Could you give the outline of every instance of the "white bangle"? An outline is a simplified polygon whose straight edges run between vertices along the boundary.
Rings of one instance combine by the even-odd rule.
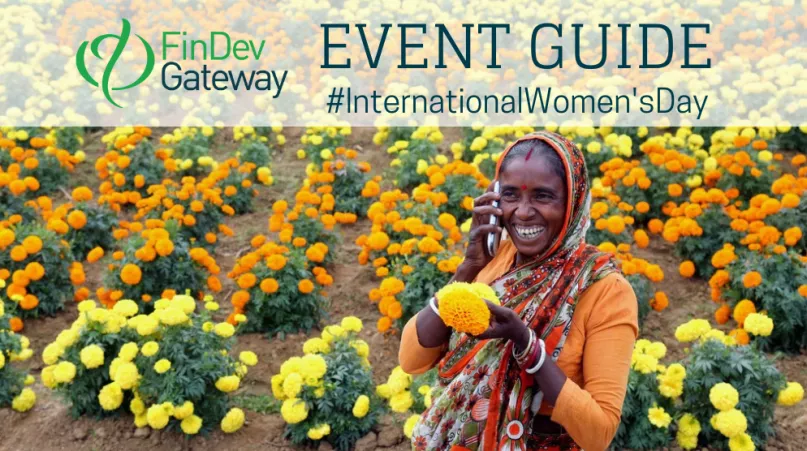
[[[439,317],[440,317],[440,314],[438,309],[435,303],[436,299],[434,296],[430,298],[429,305],[433,312]]]
[[[524,370],[529,374],[534,374],[538,372],[541,368],[545,360],[546,356],[545,342],[541,339],[539,339],[539,344],[541,351],[541,355],[537,363],[531,368]]]

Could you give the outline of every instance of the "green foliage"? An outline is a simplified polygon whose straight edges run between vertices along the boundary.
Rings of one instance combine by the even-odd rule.
[[[236,155],[240,162],[253,164],[256,167],[267,167],[270,165],[272,157],[272,149],[265,143],[257,139],[247,139],[240,141]]]
[[[776,213],[765,218],[765,223],[774,227],[783,232],[794,227],[805,228],[802,232],[807,232],[805,226],[807,223],[807,196],[803,196],[800,200],[799,205],[794,208],[782,208]],[[807,254],[807,233],[806,233],[793,245],[788,247],[801,254]]]
[[[397,151],[397,163],[388,169],[385,179],[391,179],[397,188],[406,191],[428,181],[425,171],[428,162],[438,155],[437,145],[427,139],[411,139],[405,147]],[[419,161],[422,160],[421,171],[418,170]]]
[[[781,170],[777,162],[771,161],[766,163],[758,160],[759,151],[753,150],[748,150],[752,160],[757,159],[754,163],[756,167],[744,167],[743,173],[739,175],[732,174],[729,170],[723,170],[722,175],[718,181],[717,187],[725,191],[732,189],[736,189],[740,192],[737,200],[746,201],[757,195],[762,193],[769,194],[771,191],[771,186],[774,181],[781,174]],[[758,175],[753,174],[753,170],[760,170]]]
[[[774,254],[767,257],[759,253],[737,248],[737,259],[727,267],[730,277],[730,282],[723,290],[723,295],[732,307],[742,299],[749,299],[754,302],[758,311],[765,310],[774,323],[773,331],[769,337],[759,337],[755,340],[766,350],[775,350],[796,353],[807,347],[807,302],[798,292],[799,285],[807,285],[807,267],[796,253]],[[758,271],[762,278],[761,284],[753,288],[745,288],[742,281],[744,275],[751,271]]]
[[[231,169],[226,177],[222,179],[218,182],[218,186],[222,189],[222,197],[226,204],[233,208],[235,215],[241,215],[252,212],[254,207],[253,202],[256,193],[253,187],[244,187],[244,181],[251,179],[250,175],[239,171],[236,169]]]
[[[30,300],[18,301],[19,306],[18,312],[22,318],[37,317],[41,315],[53,316],[59,311],[64,309],[65,302],[73,300],[74,288],[70,277],[73,258],[70,249],[69,244],[53,231],[47,229],[39,223],[21,223],[11,230],[15,238],[0,254],[0,268],[7,269],[11,275],[20,270],[29,283],[25,287],[28,295],[35,296],[38,301],[34,308],[25,308]],[[17,262],[12,256],[26,247],[23,244],[28,237],[36,237],[41,241],[41,249],[33,253],[21,252],[25,257]],[[39,263],[44,270],[44,275],[38,280],[30,280],[25,269],[32,263]],[[37,240],[30,238],[28,242]]]
[[[319,325],[320,321],[326,314],[325,307],[327,300],[322,296],[314,275],[308,267],[308,262],[301,248],[295,248],[284,254],[285,264],[280,270],[272,270],[265,262],[257,265],[251,269],[258,281],[249,291],[249,301],[243,309],[248,320],[244,327],[244,332],[262,332],[271,337],[278,333],[283,335],[303,331],[307,332]],[[271,278],[277,282],[278,290],[268,294],[260,288],[261,281]],[[309,279],[316,287],[309,294],[300,292],[298,286],[302,279]]]
[[[278,414],[282,403],[277,400],[273,397],[268,395],[258,395],[245,393],[240,395],[233,396],[232,401],[234,406],[265,415]]]
[[[303,149],[311,162],[316,166],[321,167],[322,163],[332,159],[337,148],[343,146],[346,134],[350,133],[350,128],[326,127],[309,127],[301,138],[304,147]]]
[[[707,279],[714,274],[715,269],[711,262],[712,255],[723,248],[724,243],[738,243],[742,234],[730,228],[731,218],[725,213],[720,205],[710,204],[696,220],[698,224],[703,230],[702,236],[681,236],[675,244],[674,251],[677,256],[685,260],[692,260],[696,269],[696,275]]]
[[[72,154],[81,149],[84,143],[84,131],[83,127],[57,127],[53,132],[55,139],[55,146],[60,149],[64,149]]]
[[[115,190],[119,192],[130,191],[137,191],[144,197],[149,197],[148,189],[151,185],[160,184],[165,176],[165,170],[162,162],[156,156],[153,144],[149,139],[144,138],[131,150],[126,155],[130,160],[129,165],[122,169],[115,166],[117,171],[124,176],[124,182],[121,186],[114,182],[114,176],[111,182]],[[143,184],[139,186],[135,183],[138,175],[142,176]]]
[[[656,449],[666,447],[671,439],[670,433],[667,428],[660,428],[649,422],[648,415],[648,410],[656,405],[664,408],[669,414],[672,404],[668,398],[662,397],[658,390],[657,374],[653,372],[646,375],[632,368],[629,375],[628,384],[625,400],[623,404],[621,422],[611,445],[611,449]]]
[[[720,432],[714,430],[710,424],[711,417],[719,411],[710,403],[709,392],[714,385],[721,382],[730,383],[739,393],[739,402],[736,407],[745,414],[748,424],[747,432],[753,439],[756,444],[761,445],[775,432],[773,425],[775,403],[780,390],[785,387],[786,380],[767,357],[753,346],[728,346],[717,340],[708,340],[693,346],[683,363],[687,371],[680,410],[694,415],[701,424],[700,442],[726,449],[728,441]]]
[[[483,194],[487,186],[483,188],[479,186],[479,179],[472,174],[462,174],[456,173],[446,175],[444,183],[433,188],[434,193],[445,193],[448,199],[448,201],[440,206],[439,211],[448,213],[455,217],[458,223],[460,224],[472,217],[472,211],[463,207],[463,200],[467,197],[475,198]]]
[[[362,171],[354,160],[347,160],[341,169],[333,168],[334,179],[331,185],[333,188],[332,194],[335,199],[335,203],[334,212],[351,213],[361,216],[365,215],[372,198],[362,196],[362,191],[365,185],[371,178],[369,173]]]
[[[82,261],[86,259],[89,252],[96,247],[100,247],[106,251],[111,249],[115,246],[116,242],[112,234],[112,229],[118,225],[117,214],[106,206],[102,205],[93,205],[85,203],[80,203],[73,209],[83,212],[86,218],[86,223],[83,227],[78,229],[71,227],[64,238],[70,243],[72,254],[77,260]]]
[[[199,159],[210,155],[211,138],[204,136],[201,132],[185,134],[182,138],[172,144],[172,148],[171,158],[176,160],[178,168],[176,172],[176,176],[199,176],[207,172],[207,170],[204,165],[200,164]]]

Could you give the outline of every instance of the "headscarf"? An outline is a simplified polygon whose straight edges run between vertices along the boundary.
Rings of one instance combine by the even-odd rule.
[[[542,131],[526,135],[510,145],[500,156],[496,170],[497,180],[506,155],[518,143],[531,140],[539,140],[547,144],[557,153],[564,165],[566,177],[567,201],[563,227],[543,254],[510,270],[517,251],[511,241],[504,241],[495,258],[478,274],[476,281],[487,283],[496,291],[503,305],[514,310],[546,343],[547,357],[556,362],[568,335],[577,299],[593,283],[611,273],[619,270],[611,255],[585,243],[585,235],[590,223],[590,207],[591,197],[584,157],[576,145],[556,133]],[[532,376],[520,369],[512,356],[512,343],[503,339],[480,340],[466,334],[453,333],[448,351],[439,364],[439,385],[431,406],[423,413],[413,432],[413,445],[416,450],[434,449],[471,450],[525,450],[533,416],[541,407],[548,408]]]

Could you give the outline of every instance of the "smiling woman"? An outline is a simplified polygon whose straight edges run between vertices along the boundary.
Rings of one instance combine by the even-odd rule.
[[[438,365],[439,384],[430,407],[423,413],[412,433],[415,450],[436,449],[458,451],[508,448],[531,450],[605,450],[615,435],[621,417],[633,347],[638,331],[637,298],[611,254],[606,254],[584,241],[590,222],[590,195],[588,175],[580,148],[559,135],[541,131],[521,138],[505,150],[497,164],[496,179],[501,183],[501,194],[490,190],[475,200],[471,235],[464,260],[452,281],[485,283],[494,290],[502,305],[487,303],[492,318],[489,329],[475,336],[451,330],[441,319],[439,294],[404,327],[399,355],[401,365],[405,372],[416,375]],[[483,251],[483,237],[500,231],[498,226],[489,224],[490,215],[499,216],[509,235],[492,258]]]

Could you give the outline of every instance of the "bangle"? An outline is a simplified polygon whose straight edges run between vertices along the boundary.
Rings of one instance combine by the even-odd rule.
[[[516,348],[514,344],[512,351],[513,351],[513,356],[520,365],[528,356],[530,354],[535,343],[536,336],[534,332],[530,329],[528,329],[529,337],[528,342],[525,348],[520,352],[516,354]]]
[[[439,317],[440,317],[440,314],[438,309],[435,303],[436,299],[433,295],[429,301],[429,305],[433,312]]]
[[[542,339],[538,339],[538,342],[541,353],[541,355],[537,363],[532,367],[525,370],[528,374],[534,374],[538,372],[541,368],[545,361],[546,355],[545,343]]]

